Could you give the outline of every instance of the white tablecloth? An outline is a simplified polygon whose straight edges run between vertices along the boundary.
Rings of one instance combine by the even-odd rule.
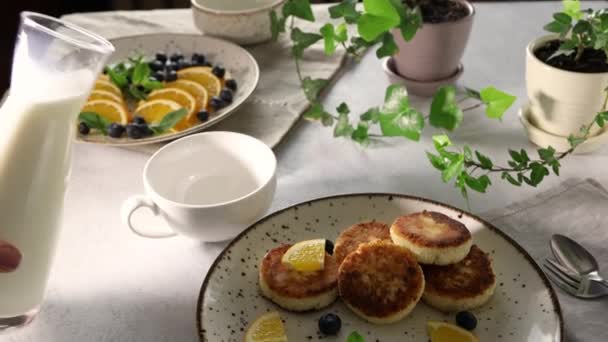
[[[199,289],[208,268],[225,244],[204,244],[182,238],[163,240],[145,240],[134,235],[120,222],[119,211],[122,202],[130,195],[142,192],[141,172],[148,156],[139,152],[101,146],[77,145],[75,149],[73,174],[65,206],[65,221],[46,300],[39,316],[29,327],[0,337],[1,341],[197,341],[195,310]],[[332,138],[332,131],[314,123],[300,122],[275,150],[278,158],[278,187],[272,210],[325,195],[353,192],[401,192],[439,200],[465,209],[467,205],[453,186],[441,183],[439,173],[432,171],[424,152],[432,149],[431,130],[426,131],[420,143],[395,138],[380,146],[364,149],[351,141]],[[479,3],[472,35],[464,58],[465,72],[460,83],[472,87],[495,86],[518,96],[517,106],[525,102],[524,50],[527,43],[543,33],[542,27],[561,6],[560,2],[536,2],[532,3]],[[550,177],[538,188],[515,188],[498,180],[487,195],[471,195],[472,210],[477,213],[505,206],[552,187],[569,177],[592,177],[607,186],[608,147],[592,155],[574,156],[563,162],[562,178]],[[382,101],[388,82],[375,55],[369,52],[360,64],[347,66],[325,100],[326,105],[335,107],[343,101],[348,102],[354,111],[361,111]],[[513,109],[501,122],[486,119],[482,111],[468,112],[455,140],[475,146],[490,155],[506,155],[507,147],[535,149],[527,140]],[[428,108],[429,100],[413,99],[422,108]],[[598,7],[606,3],[588,3],[583,5]],[[588,317],[600,320],[606,317]]]

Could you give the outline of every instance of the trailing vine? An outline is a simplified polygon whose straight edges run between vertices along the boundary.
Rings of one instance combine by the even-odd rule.
[[[499,120],[515,101],[515,97],[491,86],[479,90],[467,89],[465,95],[458,99],[455,86],[441,87],[434,96],[427,115],[410,105],[407,90],[403,85],[390,85],[387,89],[383,105],[370,108],[353,120],[349,106],[343,102],[333,112],[323,106],[319,98],[321,90],[330,82],[326,79],[316,79],[303,75],[301,66],[305,50],[319,41],[323,41],[325,55],[333,55],[339,47],[358,61],[364,51],[378,44],[375,56],[382,58],[394,55],[398,50],[391,31],[397,30],[406,41],[412,40],[423,21],[419,6],[411,8],[400,0],[363,0],[363,11],[358,10],[356,0],[346,0],[328,8],[330,17],[338,22],[324,24],[318,32],[305,32],[296,26],[296,19],[315,22],[310,0],[287,0],[280,14],[274,11],[270,14],[272,34],[275,40],[288,29],[297,76],[310,107],[303,115],[305,119],[319,122],[326,127],[333,127],[334,136],[348,138],[366,146],[373,138],[402,137],[418,142],[426,125],[430,125],[440,129],[445,133],[433,136],[435,153],[426,152],[430,163],[441,172],[441,179],[446,183],[452,181],[466,198],[469,190],[485,193],[491,182],[489,175],[495,173],[501,174],[501,179],[517,186],[524,184],[536,187],[552,171],[559,176],[560,161],[570,154],[589,137],[593,125],[603,126],[608,120],[608,112],[600,110],[593,122],[582,127],[580,135],[568,137],[571,147],[568,151],[557,153],[553,147],[537,149],[538,159],[531,159],[525,150],[509,150],[508,166],[496,166],[491,158],[466,145],[460,150],[453,149],[448,133],[458,128],[463,121],[464,112],[483,107],[488,118]],[[349,35],[348,27],[356,25],[358,34]],[[569,4],[567,15],[573,15],[575,9]],[[460,107],[465,101],[470,103],[465,107]],[[380,134],[369,132],[378,130]]]

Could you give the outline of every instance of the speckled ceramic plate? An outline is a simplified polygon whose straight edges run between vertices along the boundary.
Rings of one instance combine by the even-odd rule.
[[[156,136],[137,140],[125,138],[116,139],[101,135],[78,136],[78,141],[111,145],[140,145],[173,140],[203,130],[212,126],[231,115],[253,92],[257,86],[259,79],[259,66],[251,54],[240,46],[220,39],[194,34],[185,34],[166,33],[162,34],[149,34],[118,38],[111,40],[116,50],[110,59],[109,64],[115,63],[139,53],[151,58],[157,51],[164,51],[169,54],[179,52],[187,56],[195,52],[205,54],[210,63],[222,65],[230,76],[237,81],[238,86],[232,104],[211,115],[209,121],[199,124],[181,132]]]
[[[343,324],[340,335],[333,337],[322,337],[323,341],[337,341],[344,342],[351,331],[356,330],[364,336],[367,342],[382,341],[427,341],[426,324],[427,320],[443,320],[453,322],[455,316],[443,314],[421,302],[408,317],[397,323],[385,326],[373,325],[365,322],[353,314],[339,300],[330,307],[320,311],[301,314],[291,313],[281,309],[261,296],[258,289],[258,263],[267,251],[281,243],[292,243],[302,240],[321,238],[335,239],[341,230],[359,221],[374,219],[390,224],[397,216],[423,210],[438,211],[462,222],[472,231],[475,243],[492,257],[498,285],[493,298],[484,306],[474,311],[479,321],[476,333],[481,341],[546,342],[563,341],[563,320],[557,298],[547,279],[533,260],[518,244],[492,225],[472,215],[446,205],[428,200],[400,195],[378,194],[356,194],[320,199],[287,208],[259,221],[241,234],[222,252],[210,269],[201,289],[198,305],[198,325],[201,341],[242,341],[247,325],[260,315],[270,310],[278,310],[285,321],[289,340],[297,342],[321,339],[317,329],[317,320],[323,313],[334,312],[342,318]]]

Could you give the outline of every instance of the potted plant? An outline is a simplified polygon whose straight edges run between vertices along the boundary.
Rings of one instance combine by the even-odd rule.
[[[593,121],[598,112],[605,111],[607,107],[606,89],[608,85],[608,10],[589,10],[581,11],[579,1],[564,1],[564,11],[553,14],[553,20],[543,28],[555,34],[538,38],[529,44],[526,52],[527,66],[526,71],[527,93],[531,104],[530,115],[531,123],[540,129],[557,136],[567,137],[581,133],[587,133],[591,136],[599,133],[601,125],[595,125],[590,132],[581,132],[581,127]]]
[[[403,78],[411,92],[429,95],[435,92],[439,86],[455,82],[462,72],[460,61],[464,52],[472,27],[474,14],[474,8],[467,0],[403,0],[404,4],[410,9],[412,18],[422,18],[421,26],[418,31],[397,29],[392,30],[393,36],[399,50],[393,57],[394,71]],[[424,87],[426,83],[429,87]]]

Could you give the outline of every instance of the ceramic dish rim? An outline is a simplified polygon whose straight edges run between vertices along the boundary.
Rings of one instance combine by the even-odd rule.
[[[159,36],[170,36],[189,37],[192,39],[201,39],[210,40],[233,46],[241,50],[254,68],[254,74],[253,85],[250,91],[244,95],[243,100],[228,112],[224,113],[220,116],[214,118],[209,121],[189,128],[183,131],[175,133],[165,134],[159,136],[135,140],[131,139],[127,140],[121,140],[114,142],[110,140],[101,142],[82,139],[77,132],[75,142],[79,143],[109,146],[123,147],[138,146],[171,141],[196,133],[209,128],[224,120],[233,114],[248,100],[259,85],[260,75],[260,69],[258,63],[251,53],[241,46],[223,39],[194,33],[185,33],[160,32],[156,33],[149,33],[137,34],[109,39],[110,43],[118,41],[148,37]]]
[[[204,294],[208,287],[211,277],[216,269],[217,265],[223,258],[230,248],[238,242],[255,227],[272,218],[296,207],[311,203],[334,199],[369,196],[378,197],[397,198],[422,202],[431,204],[446,208],[467,216],[484,225],[504,239],[518,251],[534,269],[547,289],[559,323],[557,342],[564,342],[564,321],[561,306],[554,288],[540,267],[528,252],[512,238],[501,230],[483,219],[471,213],[444,203],[422,197],[411,195],[395,193],[373,192],[363,192],[359,193],[349,193],[320,197],[290,205],[274,212],[262,218],[251,225],[235,237],[222,251],[216,258],[210,266],[200,289],[197,301],[196,313],[197,331],[199,337],[199,341],[206,342],[206,338],[203,333],[202,312],[204,305]]]
[[[268,11],[279,6],[288,0],[276,0],[266,5],[259,7],[243,10],[219,10],[210,8],[203,5],[197,2],[197,0],[190,0],[191,5],[193,9],[204,13],[222,16],[230,16],[249,15],[258,13]]]

